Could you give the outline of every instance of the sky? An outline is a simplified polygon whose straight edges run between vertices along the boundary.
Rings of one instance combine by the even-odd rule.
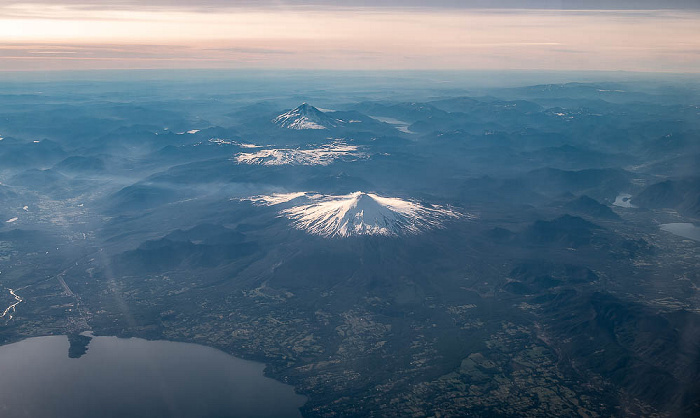
[[[341,1],[319,0],[150,0],[5,0],[0,3],[0,71],[26,71],[112,69],[174,69],[191,68],[392,70],[396,69],[503,70],[585,70],[700,73],[700,0],[431,0],[351,0]]]

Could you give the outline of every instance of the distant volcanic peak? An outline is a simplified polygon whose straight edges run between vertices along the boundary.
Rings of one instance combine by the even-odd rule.
[[[440,228],[446,219],[461,217],[461,214],[449,208],[435,205],[427,206],[414,201],[383,197],[370,193],[356,192],[346,195],[332,196],[304,193],[296,193],[263,197],[258,195],[253,201],[259,204],[274,205],[289,202],[302,197],[306,200],[299,199],[299,204],[281,210],[280,214],[291,220],[294,227],[314,235],[325,237],[346,237],[358,235],[372,235],[395,236],[407,234],[415,234],[434,228]]]
[[[306,103],[303,103],[296,108],[282,114],[274,118],[272,122],[279,126],[284,128],[298,130],[313,129],[315,130],[326,129],[338,126],[339,121],[333,118],[316,108]]]

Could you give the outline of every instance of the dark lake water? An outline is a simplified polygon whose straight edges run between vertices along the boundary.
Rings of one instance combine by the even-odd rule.
[[[94,337],[89,341],[87,353],[74,343],[69,357],[69,339],[65,336],[36,337],[0,347],[0,417],[71,417],[301,417],[298,409],[307,399],[295,393],[292,387],[263,376],[264,364],[238,359],[216,349],[193,344],[110,337]]]

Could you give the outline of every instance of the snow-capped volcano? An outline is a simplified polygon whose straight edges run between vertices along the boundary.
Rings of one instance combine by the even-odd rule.
[[[281,210],[280,214],[290,219],[294,227],[312,234],[327,237],[346,237],[356,235],[378,235],[391,236],[419,233],[429,229],[441,227],[445,219],[462,217],[461,214],[449,208],[435,205],[424,205],[414,201],[395,198],[382,197],[372,193],[357,192],[346,195],[331,196],[303,193],[280,194],[268,196],[259,196],[249,199],[255,203],[272,206],[289,203],[294,205]]]
[[[339,126],[340,121],[329,116],[325,113],[307,103],[303,103],[298,107],[282,114],[273,119],[272,122],[281,127],[289,129],[301,130],[306,129],[326,129]]]

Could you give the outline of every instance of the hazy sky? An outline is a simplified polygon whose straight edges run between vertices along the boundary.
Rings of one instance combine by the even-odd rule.
[[[700,72],[700,0],[471,0],[387,0],[363,1],[297,0],[293,1],[157,0],[37,0],[9,1],[0,2],[0,70],[32,70],[122,68],[319,68],[342,69],[524,69]]]

